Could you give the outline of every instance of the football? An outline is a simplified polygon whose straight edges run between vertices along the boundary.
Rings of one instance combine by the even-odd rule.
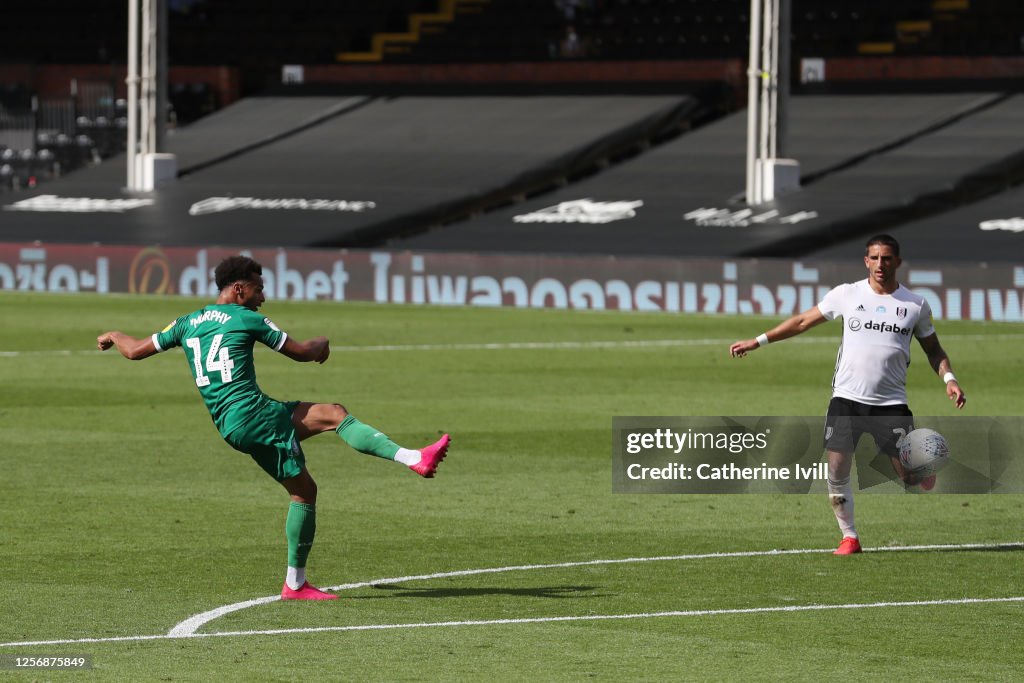
[[[944,467],[949,461],[949,448],[946,440],[941,434],[931,429],[921,428],[912,431],[899,442],[899,461],[909,473],[924,475],[934,474]]]

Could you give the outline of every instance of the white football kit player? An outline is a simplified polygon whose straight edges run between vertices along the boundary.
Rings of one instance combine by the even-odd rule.
[[[906,404],[906,376],[911,357],[910,348],[911,337],[924,338],[935,334],[930,307],[925,299],[901,285],[891,294],[877,294],[866,279],[838,286],[829,291],[817,307],[827,320],[843,317],[844,329],[833,379],[833,396],[875,406]]]

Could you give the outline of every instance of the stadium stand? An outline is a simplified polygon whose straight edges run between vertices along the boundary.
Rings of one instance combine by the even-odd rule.
[[[938,261],[961,260],[981,262],[1021,262],[1021,235],[1024,231],[1024,187],[1018,186],[991,197],[946,211],[936,211],[924,217],[887,230],[901,242],[904,255],[910,265],[917,261]],[[816,259],[835,259],[848,258],[862,246],[863,239],[845,241],[811,253],[810,257]]]
[[[931,207],[936,194],[971,182],[971,176],[1002,164],[1015,165],[1021,148],[1005,146],[1011,123],[1024,117],[1024,99],[994,95],[962,94],[958,95],[799,97],[792,99],[789,154],[800,160],[807,185],[803,191],[750,210],[738,199],[744,187],[744,113],[732,115],[574,185],[480,217],[388,243],[393,248],[481,251],[551,251],[565,253],[666,254],[693,256],[796,256],[821,247],[823,243],[875,231]],[[580,210],[580,201],[637,203],[634,216],[606,222],[598,205],[594,216],[573,217],[560,214]]]
[[[447,62],[460,61],[467,54],[473,54],[476,61],[512,61],[545,59],[559,55],[559,43],[564,33],[564,18],[553,0],[487,0],[486,2],[454,3],[453,22],[436,26],[420,35],[415,42],[407,43],[399,50],[393,49],[385,50],[377,58],[395,62]]]
[[[556,56],[567,26],[573,26],[584,49],[572,58],[609,59],[675,59],[745,56],[749,3],[745,0],[342,0],[295,0],[286,4],[265,0],[170,0],[170,59],[173,64],[236,64],[254,69],[247,81],[255,86],[283,64],[331,64],[344,52],[372,51],[375,34],[406,34],[418,15],[439,15],[451,9],[452,21],[434,21],[411,40],[397,39],[393,50],[382,51],[377,58],[397,62],[545,60]],[[1018,0],[890,0],[884,3],[859,0],[792,0],[792,37],[794,53],[827,57],[862,54],[1020,55],[1024,10]],[[115,3],[84,4],[67,0],[47,0],[33,3],[17,3],[6,9],[0,32],[5,61],[35,63],[119,63],[126,51],[127,24],[123,5]]]
[[[172,140],[184,174],[177,185],[160,190],[151,206],[106,216],[100,227],[91,217],[18,210],[12,204],[42,193],[9,196],[0,224],[4,238],[75,242],[87,231],[90,239],[111,243],[214,243],[259,246],[385,246],[396,249],[700,256],[799,256],[901,224],[990,195],[1024,173],[1024,147],[1006,147],[1024,114],[1024,95],[960,94],[944,95],[796,97],[792,103],[789,153],[803,162],[805,190],[750,210],[737,199],[743,187],[745,114],[735,114],[636,153],[683,122],[694,111],[692,100],[666,97],[360,98],[251,98],[176,133]],[[73,197],[115,198],[121,166],[107,163],[50,185],[43,194]],[[984,242],[960,250],[980,260],[1004,232],[987,231]],[[602,169],[616,155],[632,157]]]
[[[250,98],[242,100],[228,108],[215,113],[188,127],[175,132],[171,137],[169,148],[177,157],[181,176],[185,176],[225,160],[236,157],[324,122],[368,103],[370,98],[363,96],[351,97],[305,97],[297,98],[275,97]]]
[[[423,36],[417,42],[381,56],[386,61],[423,62],[460,60],[470,53],[476,61],[560,58],[633,59],[676,59],[744,56],[747,46],[750,2],[741,0],[487,0],[473,12],[458,13],[453,24]],[[1021,5],[1011,0],[896,0],[883,3],[851,0],[793,0],[791,37],[794,51],[823,58],[855,54],[1021,54]],[[576,36],[571,50],[563,42],[570,27]]]
[[[826,176],[801,192],[777,200],[778,210],[784,214],[799,210],[816,210],[821,218],[808,223],[807,229],[798,235],[784,235],[775,230],[741,253],[745,255],[774,256],[808,252],[838,242],[894,228],[905,222],[954,208],[1024,179],[1024,144],[1012,134],[1024,119],[1024,95],[1001,95],[979,102],[969,115],[952,117],[948,124],[866,159],[855,167]]]
[[[784,257],[815,252],[882,228],[895,230],[941,212],[952,214],[1016,183],[1023,164],[1013,136],[1024,110],[1019,98],[976,83],[974,95],[796,97],[790,111],[788,155],[802,162],[804,191],[750,210],[742,204],[745,115],[741,112],[700,128],[710,114],[689,83],[670,94],[571,97],[573,83],[528,98],[496,86],[483,97],[437,97],[444,84],[383,82],[376,88],[324,87],[325,97],[250,98],[215,115],[220,91],[207,82],[176,81],[170,94],[179,123],[199,121],[171,132],[168,151],[178,154],[179,181],[151,196],[151,205],[108,216],[99,228],[82,218],[10,209],[40,196],[120,198],[124,169],[119,155],[126,123],[113,67],[124,53],[124,8],[90,10],[66,0],[49,0],[10,7],[0,33],[6,60],[100,62],[110,73],[82,86],[91,94],[45,101],[46,120],[5,130],[16,138],[0,138],[0,188],[6,188],[0,231],[5,239],[182,243],[240,240],[266,245]],[[171,64],[231,63],[239,67],[244,92],[258,92],[281,80],[281,64],[336,65],[342,54],[369,53],[385,67],[443,66],[451,62],[503,64],[509,60],[591,68],[606,60],[661,60],[672,64],[745,59],[749,3],[744,0],[391,0],[376,1],[174,0],[171,4]],[[887,55],[1021,55],[1024,8],[1014,0],[894,0],[880,4],[853,0],[793,0],[793,56],[866,57],[859,65],[889,64]],[[187,211],[209,197],[323,200],[334,210],[243,209]],[[0,113],[25,107],[33,92],[21,82],[0,87]],[[585,212],[607,208],[602,202],[615,202],[626,217],[602,222]],[[697,129],[661,145],[663,138],[697,125]],[[933,74],[943,67],[921,61]]]
[[[7,197],[0,230],[5,239],[38,239],[57,242],[81,241],[83,233],[100,242],[183,244],[214,242],[222,244],[332,246],[359,241],[359,235],[379,236],[432,223],[535,188],[549,186],[576,172],[678,129],[700,110],[696,99],[683,96],[614,96],[606,97],[405,98],[342,102],[323,99],[242,103],[175,137],[172,149],[182,150],[183,177],[176,184],[161,189],[150,206],[107,216],[100,225],[89,217],[53,213],[53,201],[31,202],[40,193]],[[45,195],[107,199],[120,197],[117,164],[103,164],[48,185]],[[312,120],[308,125],[288,125],[273,114],[305,108]],[[225,205],[242,206],[215,198],[252,198],[261,200],[261,210],[224,210]],[[223,132],[232,131],[239,137],[229,139]]]
[[[318,97],[288,98],[267,97],[242,100],[189,126],[168,132],[168,150],[177,156],[179,174],[185,175],[215,163],[238,156],[320,122],[367,101],[366,97]],[[104,193],[124,185],[126,172],[123,155],[107,163],[96,165],[76,174],[64,183],[43,188],[48,192],[61,191],[66,187],[71,187],[80,192]]]

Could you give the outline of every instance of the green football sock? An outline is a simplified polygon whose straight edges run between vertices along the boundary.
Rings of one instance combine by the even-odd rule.
[[[336,429],[339,436],[356,451],[393,461],[400,448],[385,435],[371,426],[365,425],[349,414]]]
[[[315,532],[315,505],[292,501],[290,505],[286,521],[286,536],[288,544],[288,566],[298,568],[304,568],[313,543]]]

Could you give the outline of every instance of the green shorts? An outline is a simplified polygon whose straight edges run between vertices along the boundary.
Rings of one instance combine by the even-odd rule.
[[[299,401],[285,402],[271,400],[244,426],[236,429],[224,437],[225,441],[235,449],[248,454],[271,476],[279,482],[299,475],[305,464],[305,458],[293,425],[292,415]]]

